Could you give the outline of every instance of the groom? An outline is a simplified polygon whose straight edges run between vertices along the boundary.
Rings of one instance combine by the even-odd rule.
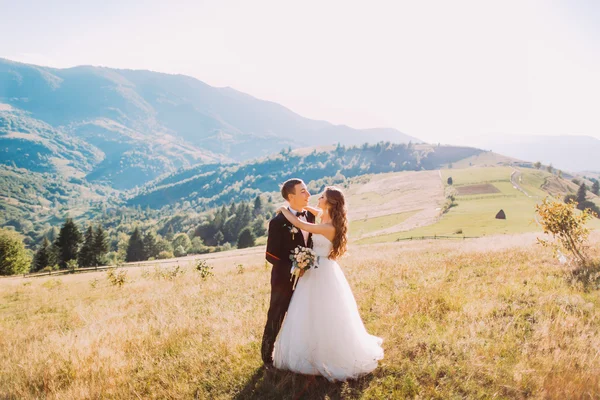
[[[269,226],[266,254],[266,260],[272,264],[271,279],[271,296],[267,322],[264,330],[261,353],[264,364],[269,370],[273,365],[273,353],[275,340],[281,327],[293,293],[293,286],[290,272],[292,263],[289,257],[292,251],[298,246],[308,247],[312,248],[312,238],[310,233],[297,229],[287,220],[283,214],[279,213],[270,221]],[[282,196],[289,204],[290,211],[296,214],[301,219],[314,224],[315,216],[302,210],[308,205],[310,194],[304,182],[299,179],[290,179],[283,184],[281,191]]]

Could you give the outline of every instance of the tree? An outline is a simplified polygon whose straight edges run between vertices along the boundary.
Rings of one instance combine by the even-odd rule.
[[[24,273],[28,272],[31,262],[30,257],[23,243],[23,237],[15,231],[0,228],[0,275],[10,275]]]
[[[264,236],[267,232],[265,218],[261,216],[260,216],[255,219],[251,225],[252,233],[253,233],[255,237],[259,237]]]
[[[172,242],[173,249],[177,249],[180,245],[185,250],[189,249],[191,245],[191,242],[188,235],[185,233],[180,233],[175,236],[175,237]]]
[[[124,262],[127,256],[127,250],[129,246],[129,238],[127,234],[123,232],[119,232],[118,234],[117,245],[117,255],[116,257],[119,262]]]
[[[591,190],[593,194],[598,195],[600,195],[600,184],[598,180],[594,180]]]
[[[94,247],[93,245],[94,253],[94,260],[93,265],[98,266],[104,264],[104,260],[109,248],[107,237],[105,232],[102,227],[98,225],[94,233]]]
[[[228,210],[228,215],[224,215],[224,219],[227,219],[229,215],[230,216],[231,216],[237,213],[237,209],[236,205],[234,201],[232,201],[230,205],[229,212]]]
[[[157,246],[156,236],[153,231],[149,231],[144,235],[143,242],[145,258],[156,258],[159,253]]]
[[[556,242],[554,243],[538,238],[538,242],[545,246],[549,246],[553,248],[555,252],[563,250],[573,255],[580,267],[584,266],[588,263],[587,247],[587,239],[589,234],[589,230],[585,225],[588,220],[592,218],[592,213],[587,209],[580,213],[576,212],[574,203],[565,204],[560,202],[550,201],[545,198],[541,204],[536,205],[536,211],[540,217],[540,223],[544,232],[552,235]]]
[[[47,237],[44,237],[43,241],[40,247],[36,253],[34,258],[32,271],[37,272],[47,267],[53,265],[52,260],[52,253],[51,244]]]
[[[540,169],[542,165],[540,161],[538,161],[533,164],[533,165],[535,169]]]
[[[448,185],[453,185],[453,181],[452,177],[448,177],[447,182]]]
[[[254,202],[253,215],[255,217],[257,217],[263,214],[264,212],[262,201],[260,195],[257,195]]]
[[[194,237],[191,242],[191,244],[190,253],[197,254],[202,254],[208,251],[208,249],[205,245],[200,237]]]
[[[222,232],[221,231],[217,231],[217,232],[214,236],[214,241],[216,242],[217,246],[221,246],[220,245],[223,241],[224,240],[224,236]]]
[[[168,228],[166,236],[165,236],[168,241],[172,241],[174,237],[174,230],[171,224],[170,226],[169,224]]]
[[[78,228],[72,218],[67,217],[65,223],[64,223],[54,244],[57,249],[58,263],[62,268],[66,268],[68,261],[77,259],[79,248],[82,241],[82,236]]]
[[[125,261],[129,262],[136,261],[141,261],[145,260],[144,247],[143,240],[140,232],[138,227],[136,227],[133,232],[129,240],[126,255]]]
[[[173,252],[173,248],[171,244],[168,240],[164,239],[158,239],[156,243],[156,249],[159,254],[162,252],[171,253]]]
[[[587,188],[585,184],[586,183],[582,183],[579,188],[577,192],[577,200],[576,198],[577,203],[582,203],[586,201],[587,193]]]
[[[174,256],[177,257],[182,257],[187,255],[186,251],[183,247],[183,246],[180,245],[176,247],[174,251]]]
[[[81,267],[88,267],[93,266],[95,261],[94,246],[94,234],[91,224],[87,229],[84,235],[84,242],[79,252],[78,257],[78,265]]]
[[[553,173],[554,169],[552,165],[553,164],[551,164],[546,167],[547,173],[548,171],[551,175]]]
[[[251,247],[255,246],[255,238],[250,228],[244,228],[240,233],[238,237],[237,244],[237,246],[239,249]]]

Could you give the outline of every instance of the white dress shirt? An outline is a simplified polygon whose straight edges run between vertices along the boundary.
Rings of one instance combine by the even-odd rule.
[[[309,244],[308,243],[308,240],[309,232],[305,231],[300,229],[304,238],[305,245]],[[288,206],[288,209],[295,215],[299,212],[291,208],[291,206]],[[307,222],[306,218],[305,216],[302,216],[298,217],[301,221]]]

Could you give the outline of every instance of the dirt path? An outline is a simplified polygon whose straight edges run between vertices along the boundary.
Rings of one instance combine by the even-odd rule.
[[[444,193],[444,186],[442,182],[440,171],[420,171],[389,174],[375,177],[368,183],[349,190],[350,199],[349,201],[350,211],[349,215],[351,220],[367,219],[412,211],[416,213],[397,225],[384,229],[367,233],[361,237],[367,237],[409,230],[415,228],[432,224],[438,220],[441,208],[445,200]]]
[[[519,183],[521,179],[520,178],[522,174],[521,172],[513,168],[513,172],[511,174],[510,180],[512,184],[516,189],[520,191],[528,197],[531,198],[533,197],[519,185]]]

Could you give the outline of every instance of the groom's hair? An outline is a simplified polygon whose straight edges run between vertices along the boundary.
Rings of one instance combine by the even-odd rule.
[[[295,185],[305,183],[300,179],[297,178],[293,178],[288,180],[282,185],[281,192],[282,196],[285,200],[289,200],[288,197],[289,194],[295,194]]]

